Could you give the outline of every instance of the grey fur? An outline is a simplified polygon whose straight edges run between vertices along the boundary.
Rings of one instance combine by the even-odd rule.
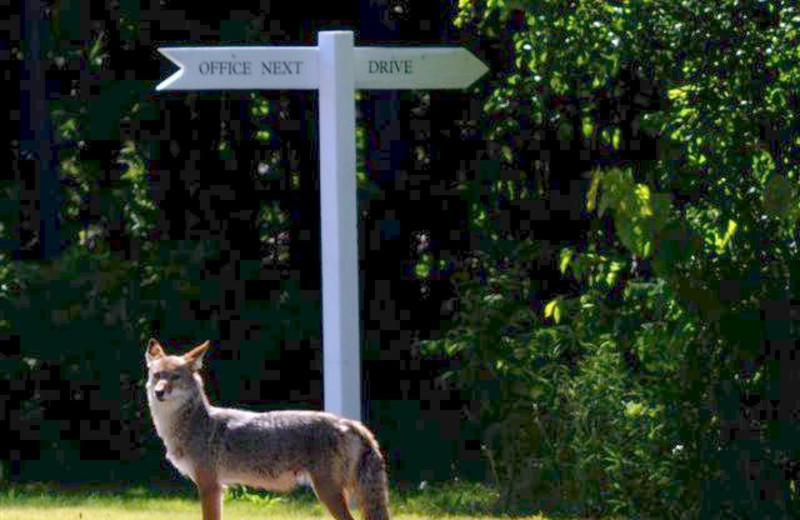
[[[147,387],[148,402],[158,434],[164,442],[168,459],[183,474],[195,481],[202,492],[203,486],[210,487],[238,484],[280,491],[289,490],[306,477],[311,481],[318,496],[339,520],[349,520],[349,513],[338,510],[329,503],[353,494],[360,504],[366,520],[388,520],[388,489],[384,461],[375,438],[364,425],[359,422],[323,412],[303,411],[280,411],[260,413],[211,405],[204,393],[202,380],[196,370],[208,345],[204,345],[183,356],[168,356],[151,342],[146,355],[149,371]],[[157,397],[157,389],[163,399]]]

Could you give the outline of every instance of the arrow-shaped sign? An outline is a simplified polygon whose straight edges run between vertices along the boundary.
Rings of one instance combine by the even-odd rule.
[[[466,49],[457,47],[411,48],[369,47],[355,47],[355,89],[464,89],[488,72],[488,67]]]
[[[466,49],[451,47],[420,48],[354,47],[352,32],[345,31],[320,32],[318,47],[198,47],[160,48],[160,52],[181,69],[157,86],[157,90],[261,89],[317,89],[319,93],[321,233],[322,248],[323,372],[325,409],[355,419],[360,418],[360,361],[356,192],[355,89],[446,89],[467,87],[487,72],[488,68]]]
[[[181,69],[157,86],[157,90],[189,90],[244,89],[248,90],[295,89],[317,89],[319,85],[319,52],[317,47],[195,47],[159,48],[161,53]],[[466,88],[488,71],[488,67],[466,49],[455,47],[396,48],[390,47],[356,47],[352,49],[356,89],[437,89]]]
[[[176,48],[159,48],[159,52],[179,67],[180,70],[158,85],[156,90],[192,90],[243,89],[247,90],[270,89],[317,89],[319,85],[318,60],[318,49],[314,47],[180,47]]]

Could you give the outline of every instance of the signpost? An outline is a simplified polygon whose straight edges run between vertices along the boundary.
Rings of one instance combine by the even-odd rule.
[[[487,72],[488,68],[466,49],[455,47],[400,48],[390,47],[355,47],[352,31],[324,31],[319,33],[319,45],[315,47],[169,47],[158,50],[181,69],[158,85],[156,90],[236,90],[317,89],[319,93],[320,143],[320,174],[323,320],[323,375],[325,410],[360,420],[360,361],[355,128],[355,89],[459,89],[467,87]]]

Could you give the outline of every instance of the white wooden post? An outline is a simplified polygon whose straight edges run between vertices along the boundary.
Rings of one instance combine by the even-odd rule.
[[[354,42],[352,31],[329,31],[319,33],[320,198],[321,206],[323,341],[323,377],[325,410],[359,420],[361,416],[360,387],[360,339],[357,207],[356,174]]]
[[[465,88],[488,71],[486,66],[466,49],[449,47],[421,48],[374,47],[355,48],[352,31],[324,31],[319,33],[319,47],[284,47],[262,46],[234,47],[182,47],[158,48],[163,55],[181,68],[157,86],[156,90],[259,89],[315,89],[319,90],[323,332],[323,372],[325,410],[355,419],[360,419],[360,339],[355,123],[355,89],[439,89]]]

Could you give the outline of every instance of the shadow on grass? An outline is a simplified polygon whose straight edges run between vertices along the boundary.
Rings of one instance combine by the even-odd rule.
[[[88,500],[129,501],[155,499],[194,499],[196,495],[194,488],[189,484],[185,485],[173,482],[159,483],[149,485],[102,482],[98,483],[64,484],[60,483],[17,483],[0,488],[0,504],[19,503],[46,505],[50,502],[54,505],[65,505],[84,502]]]
[[[17,484],[0,489],[0,508],[4,505],[26,505],[40,507],[56,507],[96,502],[102,504],[118,503],[123,505],[139,501],[176,500],[197,501],[197,495],[194,486],[189,481],[164,481],[147,484],[104,483],[73,485],[40,483],[32,484]],[[499,493],[495,488],[481,483],[463,482],[448,482],[426,485],[401,485],[390,490],[390,503],[394,515],[447,516],[490,516],[519,517],[542,513],[542,509],[531,505],[508,508],[499,508]],[[290,493],[279,494],[237,487],[227,490],[226,501],[251,503],[266,507],[311,508],[317,506],[318,502],[312,490],[303,486]],[[548,510],[548,518],[570,517],[575,518],[574,513]]]

